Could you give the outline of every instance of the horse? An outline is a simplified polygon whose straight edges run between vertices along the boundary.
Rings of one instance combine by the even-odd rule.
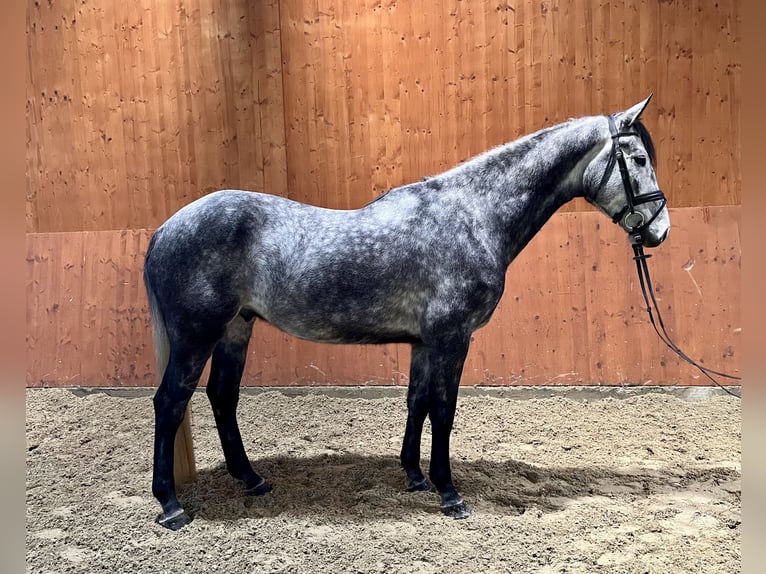
[[[155,231],[146,254],[144,269],[160,383],[154,396],[155,428],[152,492],[163,508],[156,521],[174,531],[192,521],[178,501],[174,481],[174,439],[207,360],[213,355],[207,389],[228,472],[243,483],[246,495],[263,495],[272,488],[252,467],[244,448],[236,416],[241,378],[254,321],[261,319],[294,336],[317,342],[341,344],[407,343],[412,347],[407,399],[408,411],[400,457],[407,491],[438,491],[441,511],[448,517],[465,518],[473,513],[452,482],[449,449],[460,380],[472,333],[488,322],[503,293],[507,267],[558,208],[575,197],[583,197],[624,229],[631,242],[654,248],[664,242],[670,226],[665,197],[658,188],[654,170],[655,148],[640,117],[652,97],[616,114],[571,119],[490,150],[440,174],[389,190],[360,209],[333,210],[259,192],[228,190],[212,192],[181,208]],[[432,444],[428,479],[420,468],[421,435],[426,416],[431,420]]]

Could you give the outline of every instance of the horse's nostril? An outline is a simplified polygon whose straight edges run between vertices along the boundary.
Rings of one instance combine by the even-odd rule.
[[[670,229],[666,229],[662,235],[659,240],[659,244],[660,243],[664,242],[667,237],[669,230]]]

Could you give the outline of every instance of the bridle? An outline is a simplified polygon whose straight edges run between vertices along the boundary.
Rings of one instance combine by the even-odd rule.
[[[643,234],[666,206],[667,202],[663,192],[658,189],[652,192],[636,195],[630,180],[624,155],[618,141],[623,137],[635,137],[640,135],[634,132],[618,132],[613,116],[607,116],[612,142],[612,151],[603,177],[596,191],[599,192],[611,177],[615,164],[619,167],[627,202],[625,207],[612,216],[613,224],[621,223],[623,228],[628,232],[634,255],[640,285],[650,321],[659,338],[675,353],[681,358],[696,367],[709,379],[728,394],[741,398],[714,379],[711,374],[735,380],[741,380],[740,377],[720,372],[698,364],[685,353],[672,341],[667,332],[658,307],[648,270],[647,261],[651,256],[643,252]],[[635,210],[636,205],[658,201],[660,205],[647,221],[642,213]]]
[[[616,164],[619,168],[627,201],[624,208],[613,215],[612,220],[615,224],[620,223],[628,233],[631,243],[641,245],[643,241],[643,234],[659,215],[666,205],[667,201],[662,191],[658,189],[654,191],[638,195],[634,193],[623,152],[619,143],[619,139],[625,137],[636,137],[640,134],[633,132],[621,132],[617,130],[616,124],[613,115],[607,116],[612,142],[612,149],[605,172],[597,188],[597,192],[603,188],[611,177]],[[638,205],[660,201],[659,206],[647,221],[642,213],[634,209]]]

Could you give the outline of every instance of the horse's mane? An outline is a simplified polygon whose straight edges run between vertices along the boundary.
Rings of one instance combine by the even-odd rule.
[[[549,136],[559,130],[568,126],[573,122],[577,121],[584,118],[570,118],[568,121],[544,128],[536,132],[521,137],[508,143],[486,151],[450,169],[458,169],[464,166],[473,159],[483,156],[488,157],[501,149],[509,150],[516,159],[520,156],[530,151],[542,139]],[[653,167],[656,166],[656,152],[654,144],[648,130],[640,119],[636,119],[630,127],[633,127],[640,138]],[[388,195],[390,191],[399,188],[394,188],[385,191],[369,203],[373,203]],[[433,175],[422,178],[421,182],[425,182],[432,179]],[[407,187],[414,184],[407,184],[400,187]]]

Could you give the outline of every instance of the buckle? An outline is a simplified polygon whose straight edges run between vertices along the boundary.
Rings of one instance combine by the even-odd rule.
[[[623,222],[626,227],[634,230],[639,228],[644,224],[645,219],[642,213],[636,211],[632,211],[624,216]]]

